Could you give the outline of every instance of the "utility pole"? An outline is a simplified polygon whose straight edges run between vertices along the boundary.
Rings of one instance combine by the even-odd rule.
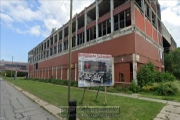
[[[68,89],[68,108],[69,106],[68,111],[68,116],[69,114],[68,119],[71,120],[76,120],[76,101],[70,101],[70,94],[71,80],[71,64],[72,56],[70,55],[72,55],[71,51],[72,47],[72,0],[70,0],[70,17],[69,32],[69,72],[68,70],[69,74]]]
[[[67,72],[69,72],[68,76],[69,74],[68,88],[68,105],[70,101],[70,94],[71,80],[71,58],[72,60],[71,56],[72,52],[71,54],[72,44],[72,0],[70,0],[70,19],[69,32],[69,62],[68,60],[69,64],[69,71]]]

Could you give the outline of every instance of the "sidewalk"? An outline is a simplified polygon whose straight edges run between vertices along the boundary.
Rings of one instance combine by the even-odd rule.
[[[30,93],[24,90],[17,86],[16,86],[13,84],[9,82],[8,83],[19,91],[21,92],[36,103],[38,104],[50,113],[57,117],[58,118],[62,120],[62,118],[59,118],[61,117],[57,115],[60,114],[61,110],[61,109],[44,101]]]
[[[59,119],[45,110],[38,104],[37,104],[24,95],[21,91],[19,91],[13,87],[5,81],[3,81],[0,77],[0,120],[57,120]]]
[[[132,95],[117,93],[111,93],[107,92],[107,94],[110,94],[120,96],[126,97],[139,99],[142,100],[157,102],[166,104],[160,112],[156,117],[156,118],[153,119],[155,120],[179,120],[180,118],[180,102],[176,102],[164,100],[156,99],[151,98],[141,97],[137,94],[130,94]],[[22,89],[16,86],[11,83],[7,82],[10,84],[16,88],[16,89],[20,91],[31,99],[37,103],[45,109],[60,119],[63,119],[58,116],[59,113],[60,115],[61,109],[44,101]],[[99,92],[103,93],[102,91]]]

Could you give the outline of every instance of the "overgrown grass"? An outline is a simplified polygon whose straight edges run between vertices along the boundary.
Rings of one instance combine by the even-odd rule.
[[[107,106],[119,106],[120,108],[120,118],[113,119],[116,120],[120,119],[123,120],[150,120],[154,118],[160,111],[164,105],[164,104],[136,99],[126,97],[122,97],[114,95],[107,94]],[[59,107],[62,106],[67,106],[67,86],[62,86],[39,82],[35,81],[23,80],[16,79],[18,80],[9,80],[11,79],[7,80],[17,86],[21,87],[21,88],[50,103],[54,105]],[[80,102],[82,98],[83,93],[83,89],[76,88],[72,87],[71,90],[71,100],[76,100],[77,102],[77,106],[85,106],[86,104],[86,94],[84,100],[82,103]],[[94,101],[96,94],[95,92],[91,91],[89,91],[89,105],[92,106],[104,106],[104,93],[99,93],[98,100]]]
[[[180,81],[178,80],[171,82],[177,86],[179,90],[178,90],[177,94],[173,95],[165,96],[161,96],[156,94],[152,92],[147,93],[145,92],[143,93],[142,91],[140,94],[141,96],[146,97],[158,99],[167,100],[180,102]]]

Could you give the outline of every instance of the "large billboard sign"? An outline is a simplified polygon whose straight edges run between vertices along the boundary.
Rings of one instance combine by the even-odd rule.
[[[111,55],[103,54],[84,53],[79,53],[78,56],[78,87],[87,87],[104,86],[112,86],[114,85],[113,66],[113,60]]]

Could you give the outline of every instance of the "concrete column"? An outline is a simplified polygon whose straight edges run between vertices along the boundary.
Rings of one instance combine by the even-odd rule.
[[[63,25],[62,34],[62,42],[61,47],[62,45],[62,52],[64,49],[64,31],[65,27]]]
[[[58,49],[59,45],[58,47],[59,36],[59,32],[57,32],[57,42],[56,46],[57,44],[56,52],[58,55]]]
[[[39,70],[37,68],[37,76],[35,77],[39,78],[39,76],[38,75],[40,74],[38,74]]]
[[[113,15],[114,5],[114,0],[110,0],[110,8],[111,22],[111,33],[115,32],[114,31],[114,19]]]
[[[52,76],[50,76],[54,78],[53,74],[54,68],[53,66],[52,69]]]
[[[46,69],[45,67],[45,72],[44,79],[46,79]]]
[[[69,69],[67,69],[67,80],[69,80]]]
[[[88,42],[87,41],[87,33],[86,29],[87,23],[87,9],[85,7],[84,12],[84,43]]]
[[[39,68],[38,70],[38,78],[40,78],[40,77],[41,72]]]
[[[43,80],[43,67],[41,70],[41,77]]]
[[[49,67],[48,69],[48,80],[49,78]]]
[[[77,36],[78,27],[78,23],[77,14],[76,15],[76,34],[75,32],[76,36],[76,44],[75,42],[76,45],[74,46],[77,46],[78,37]]]
[[[99,36],[98,21],[99,17],[99,9],[98,2],[99,4],[98,0],[96,0],[96,38],[100,37]]]
[[[146,34],[146,16],[145,13],[146,15],[145,10],[145,2],[146,1],[142,0],[142,6],[144,19],[144,30]]]
[[[134,0],[131,0],[131,25],[134,26],[135,26],[135,16],[134,5],[134,3],[135,5]]]
[[[63,71],[63,66],[61,66],[61,79],[62,81]]]
[[[157,25],[156,29],[157,27],[157,32],[158,44],[158,46],[160,42],[159,39],[159,33],[158,35],[159,31],[158,23],[157,10],[157,5],[156,6],[156,15],[155,13],[156,17],[156,27]],[[157,2],[156,2],[156,4],[159,4]]]
[[[59,66],[56,66],[56,80],[57,78],[57,67]]]
[[[75,80],[76,82],[77,74],[77,63],[75,63]]]
[[[136,84],[137,82],[137,65],[136,58],[136,54],[133,54],[133,79],[135,82]]]

